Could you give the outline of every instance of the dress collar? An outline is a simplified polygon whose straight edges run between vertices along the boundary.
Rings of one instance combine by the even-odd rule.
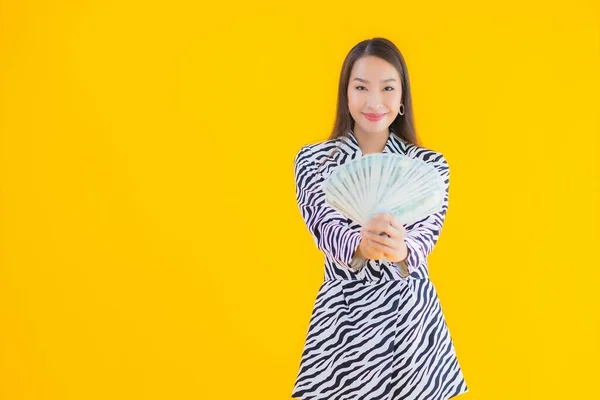
[[[382,153],[395,153],[406,154],[406,142],[402,139],[393,131],[391,131],[387,139]],[[363,154],[359,146],[357,138],[352,130],[348,130],[345,136],[340,137],[347,147],[350,160],[363,156]]]

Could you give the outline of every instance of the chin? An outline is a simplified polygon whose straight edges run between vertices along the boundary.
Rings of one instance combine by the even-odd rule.
[[[387,133],[389,130],[389,126],[392,124],[385,122],[387,121],[382,120],[375,124],[376,123],[371,123],[367,126],[360,124],[361,129],[365,132],[371,134],[375,135],[379,134],[383,132]]]

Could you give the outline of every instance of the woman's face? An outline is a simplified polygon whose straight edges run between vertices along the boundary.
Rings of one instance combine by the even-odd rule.
[[[402,88],[399,73],[393,66],[386,61],[376,56],[364,56],[355,62],[351,72],[348,89],[349,110],[355,122],[354,133],[361,132],[369,134],[389,133],[389,127],[398,115],[402,97]],[[385,114],[380,118],[368,118],[367,114]]]

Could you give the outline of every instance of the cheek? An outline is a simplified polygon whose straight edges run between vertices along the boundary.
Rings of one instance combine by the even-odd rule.
[[[388,98],[387,104],[388,108],[392,110],[399,110],[400,105],[401,101],[399,97],[393,97],[391,95],[389,100]]]
[[[362,104],[361,96],[357,95],[354,93],[349,93],[348,96],[348,102],[350,109],[355,110],[353,109],[361,108],[362,106],[361,102]]]

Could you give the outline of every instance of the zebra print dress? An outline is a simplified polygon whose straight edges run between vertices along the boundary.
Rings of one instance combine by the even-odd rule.
[[[338,166],[363,155],[352,130],[345,137],[302,146],[294,160],[297,202],[302,216],[317,246],[325,254],[324,280],[318,290],[309,324],[299,368],[291,397],[312,400],[445,400],[468,391],[434,285],[429,279],[427,258],[439,238],[448,205],[449,168],[443,154],[408,143],[391,131],[383,153],[398,153],[421,159],[435,166],[445,179],[446,193],[442,211],[406,227],[405,239],[409,250],[408,265],[409,275],[401,274],[397,264],[375,260],[353,260],[352,256],[360,241],[360,226],[326,205],[321,187],[324,179]]]

